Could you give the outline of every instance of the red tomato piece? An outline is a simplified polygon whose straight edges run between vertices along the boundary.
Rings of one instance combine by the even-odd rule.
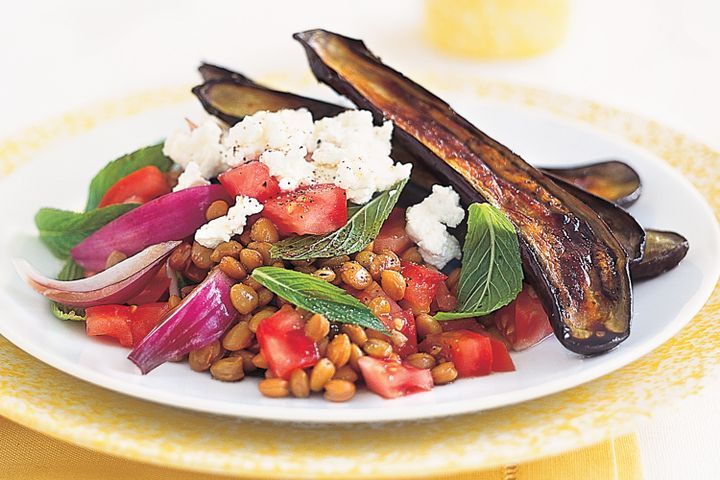
[[[429,369],[420,369],[390,360],[384,360],[363,356],[358,361],[361,372],[368,389],[385,398],[395,398],[418,392],[431,390],[433,386],[432,376]]]
[[[381,253],[383,249],[388,249],[399,255],[413,245],[412,241],[405,230],[406,221],[404,208],[394,208],[389,216],[383,224],[377,236],[374,241],[374,250]]]
[[[105,192],[98,206],[103,207],[114,204],[129,203],[144,203],[171,192],[171,190],[166,178],[159,168],[153,165],[150,165],[139,169],[123,177]]]
[[[223,186],[233,198],[240,195],[256,198],[258,201],[262,202],[279,194],[280,190],[278,182],[275,178],[270,175],[268,166],[258,161],[252,161],[232,169],[219,175],[218,179]]]
[[[171,282],[169,276],[168,278],[166,267],[162,267],[148,285],[138,294],[134,297],[128,300],[127,303],[131,305],[142,305],[154,302],[158,302],[167,292]]]
[[[90,336],[106,335],[115,338],[123,347],[132,347],[138,344],[159,322],[168,310],[168,303],[162,302],[137,306],[117,305],[109,305],[89,307],[86,310],[86,333]]]
[[[539,298],[533,288],[525,283],[522,290],[513,302],[495,312],[494,319],[496,327],[515,351],[519,351],[531,347],[550,335],[553,331],[547,315]]]
[[[408,339],[406,343],[401,346],[393,345],[394,351],[402,358],[418,351],[417,342],[417,335],[416,331],[415,318],[411,310],[404,310],[398,313],[393,314],[392,318],[403,322],[403,326],[398,330]],[[394,324],[391,328],[396,328]]]
[[[297,189],[267,200],[264,205],[263,215],[274,223],[281,235],[287,235],[291,233],[323,235],[337,230],[347,222],[347,202],[345,190],[332,184],[320,184]]]
[[[320,358],[318,348],[314,341],[305,335],[304,330],[305,323],[298,312],[287,304],[273,315],[263,320],[258,327],[256,335],[263,356],[274,374],[281,378],[288,379],[290,375],[295,369],[313,366]]]
[[[450,312],[456,310],[458,303],[457,299],[450,291],[447,286],[444,281],[439,283],[433,305],[437,307],[436,311]]]
[[[488,334],[491,343],[492,355],[492,372],[506,372],[515,371],[516,368],[509,353],[508,349],[504,342]]]
[[[414,314],[424,313],[428,313],[433,300],[435,297],[440,283],[443,283],[447,277],[441,273],[413,263],[403,261],[401,264],[401,273],[405,277],[407,285],[403,301],[403,305],[411,309]]]
[[[442,321],[440,323],[444,332],[459,330],[468,330],[476,332],[485,333],[485,328],[474,318],[468,318],[466,319],[462,319]]]
[[[442,355],[454,363],[459,377],[471,377],[487,375],[491,373],[493,365],[492,347],[490,337],[468,330],[455,330],[448,332],[428,335],[419,346],[422,351],[430,352],[437,347],[442,348]]]

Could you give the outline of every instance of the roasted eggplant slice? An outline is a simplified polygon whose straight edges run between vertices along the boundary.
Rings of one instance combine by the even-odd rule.
[[[253,81],[240,73],[215,64],[202,63],[198,69],[199,72],[205,82],[222,79],[231,79],[238,83],[248,85],[257,85]]]
[[[594,211],[508,149],[486,135],[452,110],[448,105],[428,91],[386,66],[359,41],[321,30],[313,30],[294,35],[305,47],[315,76],[361,107],[373,111],[378,121],[387,118],[394,122],[397,135],[406,147],[441,177],[447,178],[449,172],[458,173],[476,190],[478,196],[503,211],[517,228],[526,272],[537,288],[549,313],[556,336],[566,348],[581,354],[595,354],[610,350],[629,335],[632,303],[628,256],[608,227]]]
[[[221,78],[215,80],[211,80],[201,85],[194,87],[192,91],[199,99],[206,111],[232,125],[244,116],[253,114],[260,110],[279,110],[285,108],[297,109],[303,107],[309,109],[315,119],[327,116],[335,116],[346,108],[324,102],[314,100],[288,93],[273,90],[234,78]],[[243,98],[244,102],[237,102],[237,98]]]
[[[543,172],[548,172],[590,193],[623,207],[631,206],[639,197],[642,189],[640,178],[636,171],[626,163],[615,160],[609,160],[580,166],[561,168],[543,168]]]
[[[594,210],[597,214],[608,226],[624,248],[632,264],[639,262],[642,257],[645,243],[645,231],[635,219],[624,209],[569,182],[546,171],[546,173],[553,181]]]
[[[667,271],[672,269],[679,264],[686,255],[689,249],[689,244],[686,238],[679,234],[674,232],[648,229],[646,232],[646,239],[645,252],[641,261],[636,264],[632,265],[631,270],[632,279],[637,280],[653,278]]]

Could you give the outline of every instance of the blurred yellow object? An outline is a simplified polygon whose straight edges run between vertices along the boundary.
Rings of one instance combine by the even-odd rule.
[[[569,0],[426,0],[425,19],[426,33],[432,43],[446,52],[476,58],[509,58],[528,57],[548,51],[560,43],[564,37],[567,29],[569,9]]]

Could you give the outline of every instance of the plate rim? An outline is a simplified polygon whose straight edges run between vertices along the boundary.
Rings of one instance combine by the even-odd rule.
[[[518,85],[508,84],[503,82],[501,83],[496,83],[495,86],[501,88],[508,88],[521,89],[526,88],[525,94],[529,93],[527,87],[517,86]],[[692,189],[694,194],[700,196],[700,198],[703,198],[703,205],[713,213],[713,212],[712,208],[708,205],[706,200],[698,192],[694,185]],[[679,179],[684,181],[691,185],[692,185],[690,181],[682,175],[679,174],[676,170],[671,168],[673,174],[679,177]],[[670,333],[660,344],[664,343],[669,338],[673,336],[683,325],[679,325],[675,331]],[[656,124],[656,128],[663,128],[668,131],[673,132],[673,130],[662,127]],[[7,415],[5,411],[1,412],[1,413],[9,418],[14,417],[11,415]],[[712,153],[716,155],[712,150],[707,147],[702,146]],[[661,157],[656,152],[652,152],[655,157]],[[567,97],[560,94],[556,94],[552,93],[552,95],[559,96]],[[656,349],[658,345],[654,345],[651,349],[652,350]],[[717,230],[717,220],[715,223],[715,230]],[[680,134],[676,134],[683,138],[687,138]],[[18,422],[26,425],[26,422],[20,421]],[[569,97],[575,99],[575,101],[581,101],[573,97]],[[491,85],[492,84],[486,83],[485,86]],[[711,217],[716,218],[714,214]],[[627,139],[624,143],[628,143]],[[667,164],[667,161],[662,162]],[[476,467],[468,467],[471,468],[478,468]],[[648,148],[647,150],[653,151]],[[567,120],[565,117],[563,120]],[[0,153],[2,150],[0,147]],[[26,418],[25,420],[31,420]],[[602,107],[605,108],[610,108],[608,107]],[[607,133],[606,131],[602,133]],[[14,413],[19,413],[18,411]],[[18,415],[21,417],[23,415]],[[616,111],[620,112],[619,110]],[[660,158],[663,160],[665,159]],[[711,290],[712,292],[712,287]],[[704,303],[706,302],[701,302]],[[28,422],[31,423],[33,422]],[[262,472],[265,473],[267,472]]]

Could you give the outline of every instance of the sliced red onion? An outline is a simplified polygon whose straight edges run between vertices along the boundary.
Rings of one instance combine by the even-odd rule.
[[[128,256],[134,255],[150,245],[173,240],[179,240],[192,235],[201,226],[206,223],[205,213],[210,204],[216,200],[233,201],[229,195],[221,185],[204,185],[169,193],[140,206],[115,219],[92,234],[71,250],[72,258],[87,271],[99,271],[104,269],[107,259],[111,252],[118,251]]]
[[[175,247],[182,243],[178,241],[170,241],[151,246],[138,253],[99,273],[90,277],[69,281],[54,280],[43,275],[33,268],[27,261],[19,259],[14,260],[15,267],[21,277],[37,292],[52,300],[62,304],[77,307],[86,307],[97,305],[116,303],[123,303],[137,294],[152,280],[165,260]]]
[[[230,300],[230,289],[235,282],[220,270],[216,268],[171,312],[169,316],[156,327],[133,349],[128,358],[139,367],[142,373],[146,374],[153,369],[169,360],[183,356],[191,351],[199,349],[218,339],[235,320],[237,313]]]

